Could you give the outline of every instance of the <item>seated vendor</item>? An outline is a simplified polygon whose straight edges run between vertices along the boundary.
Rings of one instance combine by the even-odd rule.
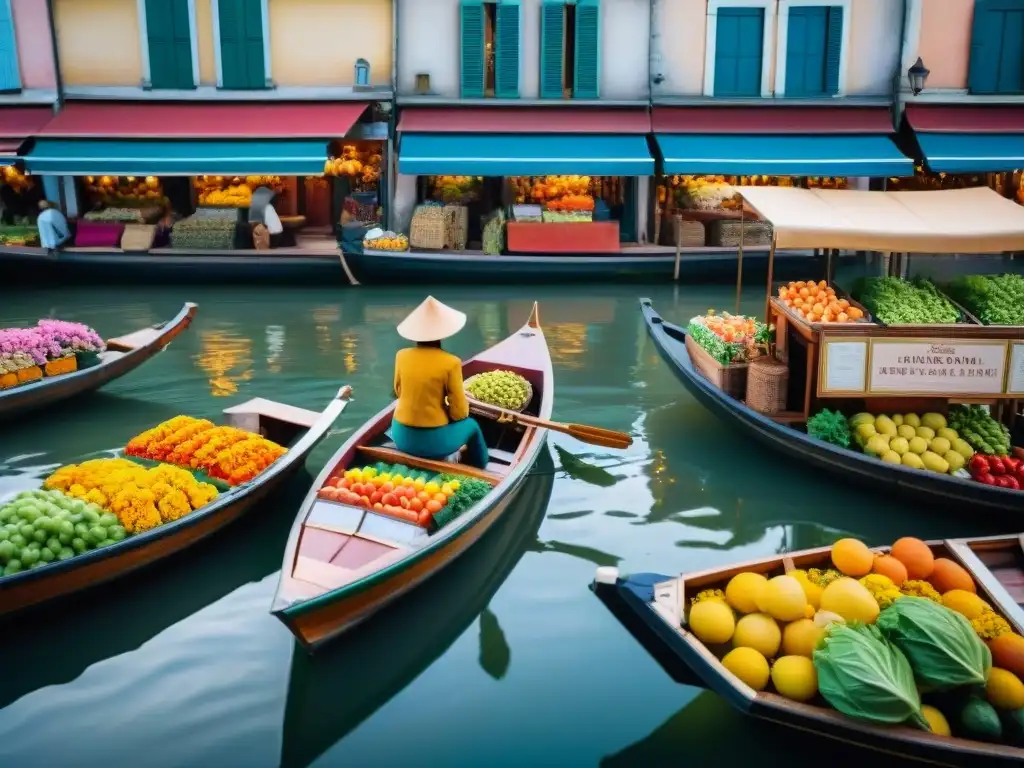
[[[401,350],[396,354],[394,388],[398,401],[391,427],[392,440],[400,451],[426,459],[442,460],[467,446],[466,463],[482,469],[488,464],[488,450],[481,428],[469,414],[469,409],[463,386],[461,359],[441,349],[441,341],[457,333],[466,323],[466,315],[443,304],[430,296],[398,326],[397,331],[404,338],[416,342],[416,346]]]

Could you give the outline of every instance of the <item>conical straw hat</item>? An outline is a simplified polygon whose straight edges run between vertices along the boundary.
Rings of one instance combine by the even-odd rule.
[[[446,305],[429,295],[423,302],[398,325],[397,330],[402,337],[415,342],[438,341],[452,336],[463,328],[467,320],[465,314]]]

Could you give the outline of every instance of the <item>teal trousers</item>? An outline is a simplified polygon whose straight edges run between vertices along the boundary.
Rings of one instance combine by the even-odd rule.
[[[466,463],[484,470],[488,462],[488,451],[482,430],[474,418],[469,417],[444,426],[431,428],[410,427],[393,420],[391,427],[391,436],[398,450],[425,459],[443,460],[458,451],[463,445],[467,446]]]

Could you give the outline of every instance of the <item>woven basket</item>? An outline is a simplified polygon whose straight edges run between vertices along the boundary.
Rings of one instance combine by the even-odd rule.
[[[122,251],[135,252],[147,252],[152,246],[155,238],[156,228],[154,225],[144,224],[130,224],[125,227],[124,233],[122,236],[121,245]]]
[[[672,222],[664,239],[667,245],[678,245],[682,247],[704,247],[706,240],[705,223],[676,217]]]
[[[523,404],[520,408],[514,409],[507,409],[519,412],[523,412],[530,404],[533,398],[533,390],[529,381],[524,379],[527,390],[527,394]],[[473,402],[479,402],[468,393],[468,389],[472,382],[477,379],[480,374],[478,374],[468,378],[464,382],[464,388],[467,390],[466,395],[467,399]]]
[[[409,241],[411,247],[440,250],[446,247],[446,238],[445,217],[442,209],[434,206],[419,206],[415,211],[411,223]]]
[[[748,369],[746,391],[746,405],[753,410],[766,415],[775,414],[785,410],[788,391],[789,370],[787,365],[769,355],[751,360]]]
[[[462,205],[446,205],[444,209],[445,217],[445,236],[446,246],[456,250],[465,250],[468,239],[468,226],[469,220],[467,207]]]
[[[686,347],[695,368],[713,384],[718,388],[735,399],[741,399],[745,396],[747,389],[747,375],[748,363],[733,363],[729,365],[723,365],[716,360],[687,333],[686,340]]]
[[[741,234],[744,246],[757,246],[770,245],[772,233],[770,224],[763,222],[743,222],[732,220],[718,220],[707,223],[707,242],[708,246],[735,247],[740,244]]]

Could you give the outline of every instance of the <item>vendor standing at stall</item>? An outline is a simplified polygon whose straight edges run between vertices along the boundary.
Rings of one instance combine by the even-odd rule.
[[[37,225],[41,246],[51,252],[55,251],[71,237],[67,221],[63,214],[53,204],[46,200],[39,202],[40,214],[37,219]]]
[[[283,231],[283,225],[272,203],[276,195],[273,189],[262,186],[253,191],[249,211],[249,222],[253,229],[255,239],[258,227],[262,225],[268,231],[270,238],[269,246],[273,247],[280,244],[280,236]]]

